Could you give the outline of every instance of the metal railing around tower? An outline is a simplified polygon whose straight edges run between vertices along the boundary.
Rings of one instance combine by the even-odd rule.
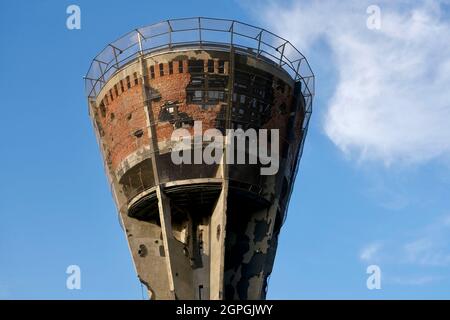
[[[170,50],[183,47],[206,48],[210,47],[226,49],[233,46],[235,51],[254,56],[277,65],[285,70],[296,82],[300,82],[303,95],[307,101],[307,107],[314,94],[314,75],[305,57],[287,40],[264,29],[234,20],[200,17],[168,20],[133,30],[106,46],[93,60],[85,77],[86,96],[90,99],[96,98],[99,93],[108,80],[122,67],[136,58],[140,55],[163,50]]]

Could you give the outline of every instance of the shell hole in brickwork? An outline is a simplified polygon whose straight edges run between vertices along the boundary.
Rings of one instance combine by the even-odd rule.
[[[140,138],[143,136],[143,130],[141,129],[139,129],[135,131],[134,134],[135,137]]]

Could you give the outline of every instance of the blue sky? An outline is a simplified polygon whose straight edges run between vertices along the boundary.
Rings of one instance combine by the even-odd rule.
[[[233,18],[271,29],[292,41],[306,55],[317,78],[314,111],[287,219],[281,234],[274,270],[270,280],[268,298],[279,299],[347,298],[372,299],[450,298],[450,112],[448,93],[450,82],[450,45],[442,41],[450,36],[448,1],[378,2],[382,22],[379,31],[366,28],[367,8],[372,1],[333,1],[324,2],[308,1],[171,1],[42,1],[1,1],[0,6],[0,31],[3,44],[0,52],[1,132],[0,269],[0,299],[142,299],[142,293],[108,187],[94,133],[89,120],[82,78],[92,59],[106,44],[132,29],[168,18],[202,16]],[[80,265],[82,274],[82,290],[66,290],[66,267],[72,264]],[[367,290],[366,267],[376,263],[382,270],[381,290]],[[71,3],[81,7],[81,30],[68,30],[66,9]]]

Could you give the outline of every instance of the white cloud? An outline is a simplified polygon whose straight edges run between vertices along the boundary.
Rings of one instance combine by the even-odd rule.
[[[450,230],[450,215],[442,217],[439,220],[428,226],[422,231],[422,235],[416,239],[415,239],[404,244],[403,249],[407,262],[425,266],[431,266],[435,267],[446,266],[450,266],[450,250],[449,252],[450,238],[448,237]]]
[[[426,276],[407,277],[403,276],[404,277],[398,277],[388,278],[389,282],[390,282],[401,285],[412,286],[418,286],[425,285],[442,280],[442,277]]]
[[[387,165],[394,163],[415,164],[450,155],[450,41],[450,21],[441,18],[440,1],[422,1],[415,4],[399,1],[378,1],[382,17],[380,30],[369,30],[366,25],[367,16],[366,9],[374,1],[331,1],[297,1],[283,6],[274,2],[258,7],[256,15],[273,31],[289,39],[311,59],[314,54],[312,47],[319,40],[325,40],[331,50],[338,77],[334,94],[329,101],[324,121],[324,130],[329,138],[344,152],[361,160],[381,161]],[[331,61],[319,61],[315,63],[327,64]],[[316,91],[320,94],[320,86]]]
[[[436,243],[431,237],[424,238],[418,239],[409,243],[405,244],[404,248],[406,253],[407,258],[409,262],[427,266],[445,266],[450,265],[450,253],[446,252],[445,248],[441,248],[440,244]]]
[[[380,249],[381,248],[381,244],[379,243],[373,243],[368,245],[362,249],[359,258],[363,261],[371,263],[375,261],[378,257],[376,256]]]
[[[398,235],[394,235],[390,238],[370,243],[363,247],[358,258],[364,263],[369,264],[375,263],[379,265],[383,271],[388,270],[386,279],[391,283],[400,285],[415,286],[424,285],[448,279],[448,277],[443,270],[447,270],[450,265],[450,250],[449,252],[450,239],[449,235],[450,229],[450,214],[439,218],[432,223],[414,231],[412,230],[408,233],[416,235],[411,238],[406,238]],[[403,266],[399,270],[398,266]]]
[[[403,264],[427,267],[443,267],[450,266],[450,250],[449,252],[450,240],[449,234],[450,230],[450,215],[446,215],[441,217],[432,223],[424,227],[419,230],[409,231],[415,234],[415,237],[407,239],[403,238],[372,242],[367,245],[362,249],[359,257],[362,262],[374,262],[386,264]]]

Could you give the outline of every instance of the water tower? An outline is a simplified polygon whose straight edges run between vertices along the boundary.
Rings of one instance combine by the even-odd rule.
[[[134,30],[108,45],[93,60],[85,79],[90,114],[103,158],[106,172],[139,279],[147,288],[151,299],[265,299],[268,279],[272,271],[280,230],[284,222],[308,127],[314,91],[314,77],[305,57],[286,40],[266,30],[239,21],[198,17],[169,20]],[[181,127],[193,133],[196,122],[202,123],[201,131],[215,128],[225,135],[228,129],[279,129],[279,169],[274,175],[261,175],[262,163],[231,164],[224,160],[220,163],[175,164],[171,157],[174,147],[172,133]],[[203,150],[205,144],[193,144],[191,148]]]

